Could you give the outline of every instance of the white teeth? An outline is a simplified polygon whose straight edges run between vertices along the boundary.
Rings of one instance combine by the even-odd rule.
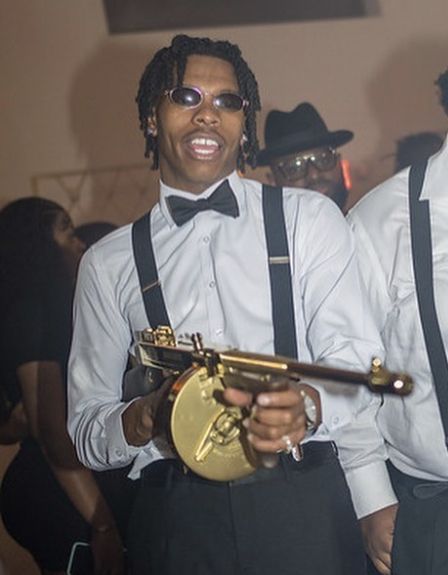
[[[206,155],[210,155],[214,153],[214,151],[212,150],[207,150],[204,149],[200,150],[196,150],[196,154],[206,156]]]
[[[196,138],[192,140],[192,144],[194,145],[205,146],[213,147],[215,148],[219,146],[218,142],[212,139],[206,138]]]

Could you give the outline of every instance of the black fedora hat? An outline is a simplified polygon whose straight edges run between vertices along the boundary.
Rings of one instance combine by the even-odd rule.
[[[325,123],[315,108],[309,103],[300,103],[292,112],[284,112],[277,110],[270,111],[267,117],[265,127],[265,148],[259,152],[257,159],[258,165],[263,166],[268,164],[272,158],[322,146],[331,146],[338,147],[350,141],[353,137],[353,132],[346,130],[329,131]]]

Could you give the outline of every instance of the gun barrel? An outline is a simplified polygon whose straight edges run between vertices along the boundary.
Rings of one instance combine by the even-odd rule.
[[[298,362],[282,356],[271,356],[253,353],[247,354],[236,350],[218,354],[224,366],[249,372],[261,372],[275,374],[283,374],[293,379],[304,379],[310,382],[319,381],[338,382],[348,384],[365,385],[374,392],[391,393],[399,395],[406,395],[410,393],[413,386],[412,378],[408,374],[390,372],[381,366],[381,362],[377,359],[373,360],[370,372],[362,372],[315,364]]]
[[[337,368],[325,365],[298,362],[286,357],[244,352],[237,350],[227,350],[219,353],[212,349],[198,350],[172,345],[158,345],[138,338],[136,349],[138,359],[141,364],[154,368],[170,370],[180,374],[195,365],[201,366],[205,365],[212,370],[219,362],[226,368],[230,368],[241,372],[277,375],[283,375],[291,379],[321,382],[338,382],[346,384],[366,385],[371,391],[383,393],[390,393],[404,396],[410,393],[413,387],[413,380],[408,374],[391,372],[384,368],[378,359],[373,359],[370,372],[363,372]]]

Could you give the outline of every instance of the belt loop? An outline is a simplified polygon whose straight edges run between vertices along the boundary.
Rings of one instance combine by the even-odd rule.
[[[330,443],[337,458],[338,457],[339,459],[339,453],[336,443],[334,441],[330,441]]]

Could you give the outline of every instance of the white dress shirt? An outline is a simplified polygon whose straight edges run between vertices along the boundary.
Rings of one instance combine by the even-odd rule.
[[[378,425],[388,445],[389,456],[393,464],[403,472],[416,477],[432,480],[448,480],[448,454],[425,345],[418,309],[413,273],[409,219],[408,190],[408,168],[379,186],[362,199],[351,211],[348,217],[355,233],[362,274],[366,284],[377,324],[382,334],[386,350],[386,365],[391,369],[404,369],[414,377],[415,388],[412,394],[407,398],[386,397],[378,415]],[[446,140],[441,151],[430,159],[420,199],[429,200],[432,237],[436,308],[445,348],[448,348],[448,146]]]
[[[234,171],[228,179],[238,201],[240,216],[234,218],[212,211],[201,212],[179,228],[173,223],[165,198],[172,194],[193,199],[210,196],[220,181],[198,196],[161,185],[160,200],[152,211],[151,222],[155,257],[171,325],[177,334],[201,332],[206,345],[231,346],[241,350],[270,354],[274,352],[269,275],[262,210],[261,183],[242,179]],[[128,352],[132,352],[133,333],[148,326],[132,252],[131,229],[128,225],[107,236],[84,255],[79,273],[75,302],[74,332],[69,372],[69,429],[82,462],[95,469],[122,466],[136,458],[131,476],[136,477],[148,463],[166,455],[165,448],[152,441],[140,448],[127,445],[123,434],[121,416],[127,405],[121,401],[122,383]],[[299,358],[305,362],[319,362],[366,371],[373,356],[383,356],[382,346],[360,283],[352,234],[336,205],[319,193],[286,188],[284,202],[291,261]],[[385,449],[372,420],[379,400],[364,388],[346,385],[320,386],[324,420],[313,440],[335,439],[359,516],[394,502],[393,492],[385,492],[381,486],[388,483],[384,469]]]

